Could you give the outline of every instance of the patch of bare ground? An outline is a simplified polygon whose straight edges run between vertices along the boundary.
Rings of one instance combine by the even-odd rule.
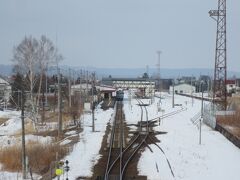
[[[235,114],[232,115],[220,116],[217,117],[217,123],[223,127],[239,139],[240,139],[240,110],[237,110]]]
[[[57,153],[58,159],[62,159],[72,151],[72,147],[79,141],[79,134],[83,129],[79,127],[75,126],[64,130],[60,140],[57,139],[58,133],[56,130],[52,131],[34,132],[33,135],[38,136],[48,136],[55,137],[55,141],[49,143],[43,144],[39,141],[31,140],[26,143],[26,154],[28,158],[29,164],[30,169],[31,167],[31,172],[41,175],[43,180],[50,179],[54,175],[54,171],[56,164],[56,155]],[[13,146],[4,147],[0,148],[0,162],[2,165],[2,170],[13,172],[17,172],[21,171],[22,167],[21,161],[22,149],[21,145],[11,145]],[[32,130],[32,126],[27,123],[26,126],[26,130],[27,134],[31,134]],[[63,145],[59,143],[66,139],[71,140],[71,142]],[[75,134],[67,134],[68,131],[75,131]],[[18,136],[18,133],[15,135]]]
[[[58,159],[62,159],[67,155],[71,153],[74,145],[78,142],[79,142],[79,133],[82,132],[82,128],[76,127],[74,127],[67,130],[64,130],[61,138],[62,139],[55,143],[59,146],[67,150],[67,153],[63,156],[58,157]],[[52,163],[55,162],[56,162],[56,155],[55,158],[51,163],[51,166],[46,173],[42,174],[42,180],[51,179],[54,177],[55,177],[55,173],[56,163]],[[57,139],[57,131],[53,131],[55,132],[50,132],[50,134],[45,132],[44,134],[47,135],[55,136]],[[60,145],[61,142],[66,139],[71,140],[71,142],[63,145]],[[74,130],[77,132],[73,135],[66,135],[66,132],[71,131],[72,131]]]
[[[93,177],[91,178],[85,178],[88,179],[95,179],[99,176],[104,176],[105,172],[105,168],[103,167],[106,167],[107,162],[108,148],[107,149],[108,143],[108,137],[111,131],[111,125],[109,122],[106,128],[105,134],[102,141],[101,148],[99,152],[99,153],[101,156],[101,157],[98,161],[98,163],[94,166],[93,171]]]
[[[26,146],[26,154],[28,158],[29,163],[29,167],[30,167],[32,172],[39,174],[43,174],[47,172],[50,167],[51,162],[55,160],[56,156],[56,153],[58,153],[60,157],[64,157],[67,153],[68,152],[66,148],[61,146],[50,143],[46,144],[42,144],[36,141],[32,141],[27,143]],[[0,162],[2,165],[2,169],[4,170],[13,172],[14,171],[21,171],[22,166],[21,163],[21,155],[22,149],[20,145],[15,145],[8,147],[4,147],[0,149]]]
[[[4,124],[9,118],[0,118],[0,125]]]
[[[93,176],[91,177],[79,177],[79,179],[94,180],[98,180],[104,179],[105,172],[107,164],[108,158],[109,149],[108,146],[108,136],[110,136],[111,130],[111,126],[109,123],[106,129],[105,135],[104,135],[101,147],[99,154],[101,155],[101,157],[98,162],[94,167],[93,170]],[[144,149],[145,148],[141,148],[138,152],[133,158],[129,164],[125,173],[126,175],[124,179],[129,180],[131,179],[146,180],[146,177],[144,176],[139,176],[138,174],[137,165],[140,157]],[[128,144],[127,139],[131,139],[129,137],[129,127],[125,126],[124,131],[127,136],[125,136],[125,142],[127,142],[126,145]],[[117,147],[115,150],[118,151]]]

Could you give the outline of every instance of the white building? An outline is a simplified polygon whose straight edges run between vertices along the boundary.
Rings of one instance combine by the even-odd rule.
[[[226,85],[227,93],[235,92],[237,88],[237,85],[235,80],[226,80]]]
[[[7,82],[7,81],[0,77],[0,101],[6,104],[7,102],[8,104],[11,94],[11,87],[10,83]]]
[[[196,87],[194,86],[192,86],[188,84],[183,83],[185,84],[179,84],[174,86],[174,89],[175,93],[189,94],[197,92],[196,91]],[[169,91],[171,94],[173,90],[173,86],[170,86]]]

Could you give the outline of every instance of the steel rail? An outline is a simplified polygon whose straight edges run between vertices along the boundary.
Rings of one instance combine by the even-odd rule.
[[[105,180],[108,180],[109,175],[113,168],[119,160],[119,165],[120,165],[119,169],[120,173],[119,172],[120,178],[120,180],[122,180],[124,176],[124,173],[128,165],[132,159],[133,157],[138,151],[146,140],[149,134],[149,124],[147,107],[145,106],[144,106],[146,117],[146,134],[142,140],[140,144],[137,145],[134,149],[134,150],[125,162],[123,166],[123,157],[140,137],[140,132],[142,131],[143,125],[143,105],[142,107],[143,103],[140,99],[135,99],[138,101],[141,111],[141,119],[139,124],[140,128],[140,130],[134,139],[133,138],[124,150],[123,147],[123,143],[124,139],[123,135],[124,129],[123,131],[122,114],[122,108],[121,110],[117,108],[116,107],[117,110],[116,111],[121,111],[121,120],[120,125],[121,123],[120,138],[120,152],[119,154],[111,164],[110,165],[111,159],[112,147],[114,134],[115,134],[116,123],[116,119],[115,119],[113,131],[111,135],[111,141],[109,153],[108,158],[108,162],[105,174]],[[120,113],[118,112],[115,114]]]
[[[140,144],[135,148],[133,152],[130,156],[126,161],[122,169],[121,175],[121,179],[123,179],[124,174],[127,167],[130,162],[134,156],[142,146],[145,141],[146,143],[146,140],[149,135],[149,127],[148,122],[149,124],[148,117],[148,112],[146,106],[144,106],[146,116],[146,120],[147,124],[146,123],[147,132]],[[141,104],[142,104],[144,103],[139,99],[136,100],[140,103],[140,104],[139,104],[140,108],[141,106],[141,114],[142,112],[141,119],[141,127],[142,127],[143,115],[143,109],[141,105],[140,105]],[[140,137],[140,136],[141,135],[137,136]],[[142,132],[142,128],[141,129]]]
[[[122,159],[124,155],[137,140],[140,136],[140,135],[139,133],[125,149],[121,151],[121,146],[120,149],[120,153],[116,159],[111,163],[111,165],[109,165],[110,163],[110,161],[108,161],[108,164],[105,175],[105,180],[109,179],[108,178],[108,176],[113,168],[116,164],[119,159],[120,163],[120,179],[124,178],[123,177],[122,171],[123,173],[124,171],[122,169]],[[140,126],[142,131],[142,125],[143,115],[143,111],[142,106],[140,106],[141,110],[141,121]],[[140,100],[139,103],[141,104]],[[123,129],[122,126],[121,129]]]
[[[140,134],[139,134],[134,138],[136,139],[132,140],[132,142],[123,150],[122,155],[123,157],[124,155],[137,140],[140,136]],[[120,158],[120,153],[117,158],[113,161],[111,165],[108,169],[107,174],[109,174],[113,168],[116,164],[116,163]]]
[[[150,123],[148,124],[152,124],[156,122],[157,120],[155,119],[160,119],[158,118],[163,119],[169,117],[184,111],[187,109],[185,108],[181,108],[181,109],[174,111],[171,112],[163,115],[156,118],[154,118],[150,120],[149,119]]]
[[[157,149],[161,149],[160,150],[164,155],[168,164],[170,170],[173,177],[175,177],[170,163],[165,153],[161,147],[155,142],[154,141],[151,137],[149,137],[150,141],[155,145],[159,148]]]
[[[116,121],[114,118],[114,123],[112,128],[110,140],[109,152],[108,157],[107,167],[105,173],[105,175],[104,179],[107,180],[108,178],[108,173],[109,175],[108,171],[111,158],[112,150],[114,139],[115,133]],[[117,112],[118,105],[117,103],[116,110]]]
[[[119,164],[120,163],[119,167],[119,171],[121,174],[121,171],[122,173],[122,163],[123,149],[124,136],[123,127],[123,119],[122,106],[120,112],[121,112],[120,119],[121,117],[120,126],[120,160]],[[120,180],[122,180],[121,176],[122,177],[120,174]]]

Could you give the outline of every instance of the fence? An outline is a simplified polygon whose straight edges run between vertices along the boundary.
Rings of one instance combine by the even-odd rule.
[[[234,115],[235,113],[235,111],[222,111],[216,110],[216,108],[213,104],[209,103],[210,104],[204,104],[203,111],[203,122],[208,125],[214,129],[216,128],[216,116],[221,116]]]
[[[216,125],[216,115],[215,117],[216,111],[214,107],[211,103],[208,104],[204,104],[203,111],[203,122],[212,128],[215,129]]]

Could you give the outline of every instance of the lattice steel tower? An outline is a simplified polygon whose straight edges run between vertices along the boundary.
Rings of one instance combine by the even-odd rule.
[[[218,0],[218,10],[213,10],[209,11],[210,17],[212,17],[217,23],[217,34],[216,41],[215,62],[214,76],[213,89],[213,103],[215,104],[217,100],[214,98],[219,97],[224,109],[226,109],[227,101],[226,83],[227,73],[227,56],[226,35],[226,0]]]

